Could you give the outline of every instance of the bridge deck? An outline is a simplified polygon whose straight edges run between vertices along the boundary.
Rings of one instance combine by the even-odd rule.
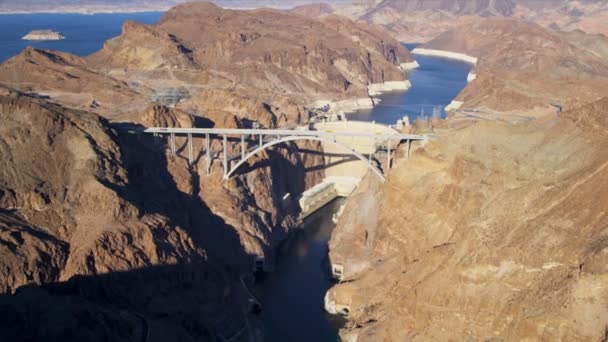
[[[286,136],[314,136],[328,138],[343,136],[350,137],[365,137],[389,140],[397,139],[402,140],[429,140],[429,135],[403,134],[397,133],[393,134],[381,132],[358,132],[342,131],[320,130],[300,130],[278,129],[233,129],[211,128],[171,128],[153,127],[145,130],[146,133],[169,134],[183,134],[202,135],[206,134],[221,135],[263,135]]]
[[[156,135],[161,134],[170,134],[171,154],[176,155],[176,136],[181,135],[187,136],[188,158],[190,165],[194,164],[193,137],[202,135],[206,141],[206,166],[207,174],[210,174],[212,162],[215,154],[211,152],[210,140],[221,136],[222,144],[222,155],[224,170],[224,178],[228,179],[234,172],[250,158],[258,152],[266,148],[282,143],[303,139],[329,142],[338,145],[343,149],[366,163],[371,170],[384,180],[383,173],[372,162],[372,155],[378,152],[380,146],[386,144],[387,167],[390,168],[391,162],[391,145],[394,140],[407,141],[408,145],[407,156],[409,156],[412,141],[429,141],[429,135],[401,134],[397,132],[377,131],[372,128],[370,132],[335,130],[277,129],[237,129],[215,128],[171,128],[155,127],[147,129],[143,132]],[[372,144],[372,148],[365,151],[358,151],[355,146],[349,145],[342,142],[343,138],[349,138],[361,140],[369,140]],[[229,155],[228,146],[228,136],[237,136],[240,140],[240,161],[237,156]],[[231,169],[231,163],[237,159],[236,165]],[[252,147],[251,140],[256,143]]]

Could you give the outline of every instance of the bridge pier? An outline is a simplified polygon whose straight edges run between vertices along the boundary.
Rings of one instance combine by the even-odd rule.
[[[241,135],[241,160],[245,160],[245,155],[246,151],[245,146],[245,136],[243,135]]]
[[[248,159],[266,148],[292,141],[301,140],[309,140],[336,145],[342,150],[353,155],[362,161],[377,175],[384,181],[383,172],[373,163],[374,155],[387,141],[387,170],[391,168],[392,158],[391,153],[393,149],[392,140],[407,141],[407,159],[411,154],[411,147],[412,141],[426,141],[430,138],[425,135],[401,134],[395,131],[379,132],[369,132],[369,130],[357,131],[338,131],[330,130],[326,131],[275,129],[226,129],[204,128],[169,128],[158,127],[146,129],[144,133],[150,133],[157,137],[163,134],[169,135],[170,153],[175,156],[177,154],[176,135],[187,135],[188,160],[191,167],[194,163],[194,137],[205,135],[206,143],[206,173],[210,176],[214,155],[211,148],[211,139],[215,136],[222,138],[223,158],[223,171],[224,179],[228,179],[241,166],[246,163]],[[240,155],[236,149],[236,156],[229,156],[228,136],[240,137]],[[350,138],[350,145],[343,142],[344,138]],[[259,147],[255,147],[256,135],[259,139]],[[231,170],[231,162],[234,158],[236,165]],[[372,141],[371,146],[364,145],[366,141]],[[352,170],[346,169],[342,172],[351,172]],[[248,145],[246,138],[252,141]],[[327,158],[333,158],[331,152]],[[362,148],[365,152],[359,152]],[[249,146],[251,151],[246,150]]]
[[[210,175],[211,163],[211,159],[210,140],[210,134],[207,133],[206,136],[206,171],[207,175]]]
[[[171,133],[170,136],[170,141],[171,153],[174,157],[176,154],[176,150],[175,133]]]
[[[189,132],[187,136],[188,142],[188,151],[189,165],[192,166],[193,164],[193,147],[192,134],[190,133]]]
[[[390,138],[387,142],[387,169],[388,171],[391,167],[391,142]]]
[[[223,158],[224,174],[224,178],[228,173],[228,165],[227,146],[227,135],[223,135]]]

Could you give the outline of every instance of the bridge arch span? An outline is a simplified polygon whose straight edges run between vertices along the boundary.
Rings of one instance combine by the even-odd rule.
[[[383,181],[385,180],[383,173],[377,167],[373,165],[371,161],[360,153],[347,145],[327,138],[316,136],[299,136],[295,135],[293,136],[285,136],[268,142],[258,147],[249,153],[224,175],[224,179],[228,179],[243,165],[251,158],[260,152],[270,147],[283,143],[301,140],[306,140],[323,142],[333,144],[338,146],[365,162],[372,171]]]

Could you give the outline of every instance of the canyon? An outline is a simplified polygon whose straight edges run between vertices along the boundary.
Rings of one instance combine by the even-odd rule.
[[[475,64],[469,86],[456,97],[461,114],[471,114],[492,117],[498,116],[514,120],[551,115],[557,110],[572,109],[607,96],[608,74],[608,63],[604,57],[602,47],[605,43],[601,35],[596,37],[579,32],[578,39],[572,39],[577,33],[563,33],[551,31],[538,25],[515,19],[493,18],[479,21],[474,24],[445,32],[429,42],[420,47],[424,48],[471,56]],[[588,37],[586,41],[581,37]]]
[[[606,215],[606,148],[608,128],[605,114],[608,107],[608,98],[566,112],[550,121],[516,125],[503,122],[471,121],[466,124],[454,122],[450,133],[414,151],[411,159],[396,164],[383,185],[368,175],[348,202],[330,241],[330,261],[341,268],[341,282],[326,294],[326,308],[333,312],[348,312],[349,323],[341,332],[342,339],[352,341],[455,340],[602,340],[606,333],[608,291],[603,285],[607,279],[605,238],[608,219]]]
[[[608,2],[603,0],[577,1],[560,0],[554,1],[522,0],[495,0],[491,1],[477,0],[467,1],[453,0],[431,1],[407,0],[363,0],[350,3],[333,3],[328,0],[320,11],[316,4],[299,6],[295,11],[313,16],[322,16],[330,14],[339,14],[353,19],[383,26],[395,37],[402,41],[411,42],[427,42],[443,32],[462,26],[469,25],[482,18],[511,18],[528,21],[555,30],[570,31],[579,29],[591,34],[599,34],[608,35],[607,19],[608,15]]]
[[[325,306],[327,311],[348,316],[348,324],[339,331],[345,341],[462,340],[535,340],[602,341],[606,335],[608,293],[603,285],[607,278],[605,237],[607,226],[605,187],[608,95],[605,82],[606,64],[603,54],[604,38],[575,31],[569,33],[555,32],[525,21],[505,18],[489,18],[445,32],[420,47],[453,58],[450,53],[477,59],[471,72],[476,75],[456,98],[459,108],[452,108],[446,121],[415,125],[413,132],[432,131],[439,138],[415,147],[409,160],[398,157],[384,184],[367,175],[360,183],[357,190],[347,201],[330,241],[330,259],[333,273],[340,282],[326,293]],[[407,155],[403,145],[395,156]]]
[[[565,33],[556,29],[585,27],[588,32],[602,31],[587,22],[602,14],[606,2],[456,1],[386,1],[301,6],[287,12],[275,9],[229,10],[210,3],[182,3],[168,10],[157,24],[124,23],[120,36],[107,41],[99,52],[86,56],[30,47],[0,65],[0,313],[0,336],[9,340],[35,340],[260,341],[265,339],[257,300],[250,290],[252,268],[261,257],[270,267],[280,256],[277,250],[302,224],[303,206],[296,200],[308,190],[355,169],[363,175],[355,191],[332,218],[338,223],[330,238],[328,260],[315,267],[321,277],[329,267],[337,281],[325,295],[325,310],[347,317],[339,335],[344,341],[465,340],[605,340],[608,315],[607,229],[608,73],[606,37],[576,29]],[[408,72],[419,63],[395,37],[424,42],[417,52],[467,60],[471,65],[458,68],[466,85],[453,101],[447,118],[421,119],[401,129],[403,133],[428,134],[434,137],[386,151],[391,162],[374,161],[386,174],[386,181],[348,163],[329,169],[335,152],[317,141],[285,143],[257,154],[235,177],[224,179],[221,140],[213,139],[209,175],[201,141],[195,142],[195,153],[190,163],[186,136],[177,136],[173,153],[169,137],[141,133],[148,127],[185,128],[325,129],[331,132],[361,124],[366,131],[371,123],[326,122],[331,115],[378,104],[378,94],[412,87]],[[240,140],[227,140],[227,154],[239,155]],[[296,259],[306,252],[299,241]],[[316,245],[319,260],[327,247]],[[382,125],[374,131],[396,129]]]
[[[143,127],[168,127],[263,128],[292,127],[307,123],[312,114],[311,102],[370,101],[368,85],[408,80],[400,65],[414,61],[407,49],[372,26],[355,24],[340,16],[319,20],[271,9],[244,11],[227,10],[208,3],[182,4],[168,11],[156,26],[125,22],[121,36],[109,40],[99,52],[83,57],[57,51],[29,48],[0,65],[1,152],[0,191],[1,223],[0,310],[13,318],[0,323],[0,335],[12,339],[65,338],[127,340],[153,338],[249,340],[261,332],[259,316],[247,312],[249,296],[242,277],[251,272],[255,258],[261,256],[272,262],[275,249],[299,224],[298,196],[324,179],[324,162],[319,142],[290,143],[256,156],[245,173],[224,182],[220,163],[213,163],[208,177],[202,159],[190,166],[184,152],[185,138],[177,138],[179,154],[167,155],[165,141],[155,142],[152,136],[139,133]],[[230,141],[229,153],[237,153],[238,143]],[[216,139],[210,147],[217,151],[221,145]],[[45,322],[31,330],[30,321]],[[107,325],[93,324],[103,317]],[[286,193],[295,199],[285,203]]]

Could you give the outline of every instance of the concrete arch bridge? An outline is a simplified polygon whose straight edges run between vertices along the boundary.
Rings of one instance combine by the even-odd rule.
[[[245,164],[254,156],[264,150],[283,143],[303,140],[318,141],[334,150],[349,154],[361,161],[376,175],[381,179],[385,179],[384,172],[373,163],[373,156],[380,150],[386,151],[387,167],[390,168],[391,162],[391,149],[398,144],[404,142],[408,143],[408,158],[412,141],[426,141],[430,138],[426,135],[402,134],[392,129],[375,125],[363,130],[338,130],[327,127],[321,130],[295,129],[233,129],[211,128],[165,128],[159,127],[149,128],[144,131],[155,136],[168,135],[171,153],[176,155],[176,136],[186,137],[189,162],[192,164],[194,160],[194,154],[193,139],[198,138],[205,139],[206,171],[209,175],[214,156],[211,150],[211,139],[220,139],[222,143],[222,149],[220,153],[222,162],[224,179],[228,179],[235,175],[241,166]],[[240,153],[230,156],[228,150],[229,141],[235,140],[240,141]],[[373,124],[360,122],[359,126]]]

